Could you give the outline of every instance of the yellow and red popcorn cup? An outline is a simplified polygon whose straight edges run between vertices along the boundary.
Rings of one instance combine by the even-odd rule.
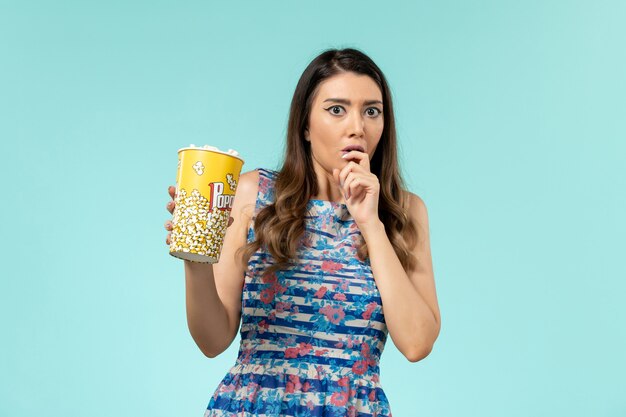
[[[209,145],[198,147],[193,145],[178,150],[178,168],[176,182],[175,208],[173,214],[173,226],[170,245],[170,255],[185,260],[204,263],[217,263],[219,260],[240,174],[244,161],[239,157],[237,152],[231,149],[227,153]]]

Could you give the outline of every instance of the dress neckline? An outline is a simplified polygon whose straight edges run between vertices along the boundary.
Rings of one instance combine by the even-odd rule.
[[[343,203],[335,202],[326,200],[314,199],[310,199],[307,203],[307,210],[310,215],[315,216],[321,216],[323,217],[332,216],[340,220],[347,220],[351,218],[347,205]]]
[[[327,200],[315,199],[309,199],[309,203],[316,203],[329,204],[329,205],[337,207],[337,206],[342,207],[346,207],[348,206],[344,203],[341,203]]]
[[[307,203],[308,205],[319,206],[330,206],[335,209],[338,208],[342,209],[347,210],[347,204],[327,200],[315,199],[309,199]],[[266,171],[270,171],[273,175],[274,179],[277,174],[279,170],[263,168],[259,168]]]

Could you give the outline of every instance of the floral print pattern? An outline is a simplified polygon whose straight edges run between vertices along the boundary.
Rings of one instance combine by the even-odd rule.
[[[211,398],[203,417],[245,416],[352,417],[392,417],[389,404],[380,382],[379,362],[388,334],[384,318],[381,299],[372,274],[369,259],[359,260],[355,249],[363,238],[345,204],[312,199],[307,203],[306,231],[298,250],[297,266],[271,274],[262,274],[266,266],[274,262],[267,248],[261,247],[249,260],[242,293],[242,321],[240,330],[241,342],[235,365],[230,368]],[[259,188],[252,226],[248,229],[248,242],[254,239],[254,220],[260,209],[274,201],[273,184],[277,171],[257,167],[260,175]]]

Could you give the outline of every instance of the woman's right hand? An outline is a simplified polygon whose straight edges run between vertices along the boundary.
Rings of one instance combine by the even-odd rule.
[[[166,208],[172,215],[175,207],[176,186],[168,186],[168,192],[172,200],[167,203]],[[170,232],[166,237],[166,244],[170,246],[171,233],[173,226],[172,220],[171,219],[165,222],[165,229]]]

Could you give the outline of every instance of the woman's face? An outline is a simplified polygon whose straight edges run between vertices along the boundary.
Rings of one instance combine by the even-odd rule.
[[[344,148],[348,146],[358,146],[372,158],[382,134],[384,126],[382,96],[381,90],[373,79],[366,75],[357,74],[352,72],[346,72],[327,78],[319,84],[311,107],[308,129],[305,133],[305,139],[310,141],[314,164],[318,164],[326,171],[331,173],[334,168],[342,168],[350,161],[342,158]]]

